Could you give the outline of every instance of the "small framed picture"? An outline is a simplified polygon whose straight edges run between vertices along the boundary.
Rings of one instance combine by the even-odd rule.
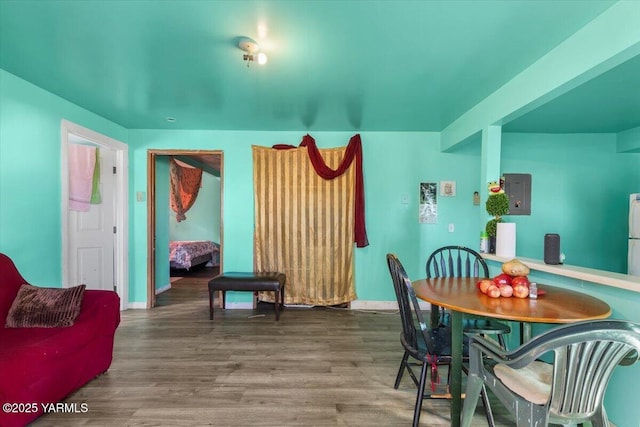
[[[437,223],[437,182],[420,183],[420,194],[419,217],[419,223],[433,224]]]
[[[456,196],[456,181],[440,181],[440,195],[445,197],[449,197]]]

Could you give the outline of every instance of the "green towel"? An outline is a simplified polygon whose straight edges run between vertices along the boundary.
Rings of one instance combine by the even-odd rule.
[[[101,204],[101,197],[99,185],[100,179],[100,171],[99,152],[99,148],[96,148],[95,152],[96,154],[96,158],[94,170],[92,180],[92,192],[90,202],[92,204]]]

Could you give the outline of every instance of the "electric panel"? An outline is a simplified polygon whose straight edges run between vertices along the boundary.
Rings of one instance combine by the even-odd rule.
[[[508,215],[531,215],[531,174],[517,174],[504,174],[504,191],[509,197],[509,211]]]

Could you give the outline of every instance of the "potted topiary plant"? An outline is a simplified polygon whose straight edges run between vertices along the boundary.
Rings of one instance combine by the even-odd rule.
[[[489,195],[486,202],[486,209],[488,213],[494,217],[494,218],[488,221],[485,227],[485,230],[489,237],[489,253],[495,253],[496,244],[497,224],[502,221],[502,216],[508,214],[509,210],[509,197],[504,192],[501,185],[491,181],[489,184]]]

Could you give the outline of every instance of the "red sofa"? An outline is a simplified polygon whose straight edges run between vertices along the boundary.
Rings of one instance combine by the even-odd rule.
[[[8,313],[21,285],[27,283],[18,271],[10,258],[0,252],[0,403],[3,407],[0,411],[0,427],[23,426],[42,415],[45,405],[58,402],[97,376],[107,371],[111,364],[115,332],[120,320],[119,296],[113,291],[85,290],[80,313],[72,326],[56,328],[6,328],[5,323]],[[86,402],[89,411],[91,402]],[[79,406],[84,402],[74,402]]]

